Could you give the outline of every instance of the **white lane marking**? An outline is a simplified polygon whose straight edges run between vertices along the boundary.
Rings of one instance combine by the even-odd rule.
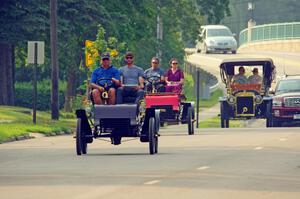
[[[197,168],[197,170],[205,170],[211,168],[208,166],[204,166]]]
[[[154,181],[149,181],[144,183],[144,185],[151,185],[156,184],[162,181],[160,180],[152,180]]]
[[[254,148],[254,150],[260,150],[264,148],[262,147],[258,147]]]
[[[288,140],[285,138],[281,138],[278,140],[283,142]]]

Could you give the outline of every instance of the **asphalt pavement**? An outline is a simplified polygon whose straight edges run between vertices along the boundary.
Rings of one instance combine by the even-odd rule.
[[[268,129],[264,128],[206,129],[196,130],[196,134],[192,136],[187,136],[186,126],[169,126],[161,130],[161,136],[159,140],[159,155],[148,155],[148,145],[137,140],[128,140],[119,146],[114,146],[107,142],[100,140],[96,140],[89,146],[88,155],[80,156],[75,156],[75,141],[71,136],[43,137],[29,140],[0,144],[0,198],[6,199],[65,198],[84,199],[119,198],[152,198],[231,198],[267,198],[274,199],[279,198],[298,199],[300,195],[300,128],[286,128]]]

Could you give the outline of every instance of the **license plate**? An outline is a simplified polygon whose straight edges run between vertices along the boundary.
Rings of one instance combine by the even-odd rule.
[[[296,119],[300,119],[300,114],[295,114],[293,118]]]

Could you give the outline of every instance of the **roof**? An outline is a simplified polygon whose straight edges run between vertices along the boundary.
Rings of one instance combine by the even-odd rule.
[[[229,28],[223,25],[203,25],[205,26],[201,26],[201,28],[212,29],[225,29],[223,28],[229,29]]]
[[[237,66],[242,65],[251,65],[256,66],[254,65],[259,65],[265,62],[270,62],[273,66],[273,60],[270,58],[238,58],[234,59],[226,59],[222,61],[220,65],[228,63],[228,64],[237,65]]]

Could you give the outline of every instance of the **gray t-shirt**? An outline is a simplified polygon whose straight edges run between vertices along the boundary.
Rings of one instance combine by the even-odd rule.
[[[135,65],[128,67],[127,65],[122,67],[119,70],[123,80],[123,84],[128,85],[139,85],[139,77],[143,77],[143,69]]]
[[[147,69],[144,73],[144,78],[146,79],[153,76],[160,76],[160,77],[164,76],[164,72],[163,69],[159,68],[157,68],[154,70],[151,68]]]

